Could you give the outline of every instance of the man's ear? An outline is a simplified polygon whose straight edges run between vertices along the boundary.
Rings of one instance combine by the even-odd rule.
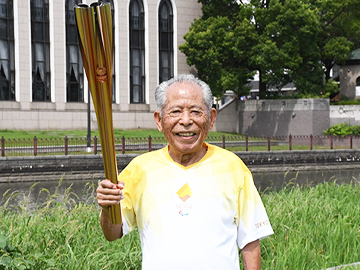
[[[217,112],[215,108],[211,108],[210,115],[210,130],[212,130],[214,126],[217,114]]]
[[[156,123],[158,130],[162,132],[163,131],[162,127],[161,120],[160,112],[156,110],[154,113],[154,119]]]

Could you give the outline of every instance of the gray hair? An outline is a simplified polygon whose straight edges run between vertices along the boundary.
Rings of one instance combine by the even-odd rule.
[[[173,84],[186,82],[195,84],[201,87],[202,88],[204,101],[208,111],[209,115],[213,104],[213,97],[209,86],[203,81],[191,74],[181,74],[167,81],[162,82],[156,89],[155,92],[155,99],[157,107],[157,108],[160,112],[160,116],[162,116],[162,110],[166,103],[166,92],[169,87]]]

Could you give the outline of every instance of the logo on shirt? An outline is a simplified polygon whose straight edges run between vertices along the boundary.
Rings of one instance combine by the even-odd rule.
[[[189,184],[187,183],[183,185],[176,193],[178,196],[178,197],[182,202],[177,203],[175,207],[176,207],[178,214],[183,217],[186,216],[188,216],[192,210],[193,206],[190,199],[190,204],[188,200],[193,193],[191,188]]]
[[[180,199],[184,202],[189,199],[192,194],[191,188],[190,187],[188,183],[185,184],[176,192]]]
[[[179,213],[181,216],[187,216],[189,213],[184,210],[180,210]]]

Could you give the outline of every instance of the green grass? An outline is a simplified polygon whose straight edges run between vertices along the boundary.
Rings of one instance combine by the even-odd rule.
[[[360,184],[348,184],[324,183],[311,188],[307,187],[284,188],[278,193],[271,193],[262,197],[275,232],[274,236],[267,241],[262,241],[264,264],[264,269],[321,269],[360,261],[359,249],[360,245],[360,207],[359,203],[360,193]]]
[[[0,130],[0,137],[4,136],[3,137],[7,139],[14,138],[34,138],[35,135],[38,138],[64,138],[65,136],[70,137],[87,137],[87,130],[79,130],[59,131],[55,130],[41,131],[31,131],[9,130]],[[123,137],[121,136],[130,137],[147,137],[150,135],[156,137],[163,136],[161,132],[157,130],[153,129],[149,130],[143,129],[128,130],[114,129],[114,137]],[[99,131],[94,129],[91,133],[91,137],[95,136],[99,137]]]
[[[30,131],[8,130],[0,130],[0,138],[3,137],[8,141],[4,144],[7,146],[32,146],[34,143],[34,136],[38,137],[38,145],[63,145],[65,136],[69,137],[69,145],[81,144],[81,139],[83,144],[86,144],[85,139],[87,135],[87,130],[59,131]],[[123,135],[128,139],[144,138],[148,138],[150,136],[153,138],[164,138],[163,133],[155,129],[128,129],[130,130],[115,129],[114,134],[115,140],[120,141]],[[246,151],[245,146],[231,146],[227,144],[228,141],[245,141],[245,135],[233,133],[209,131],[207,141],[210,143],[215,141],[221,144],[223,134],[226,137],[226,149],[234,152],[241,151]],[[268,151],[266,137],[249,137],[249,143],[248,151]],[[274,139],[271,140],[272,144],[269,150],[274,151],[288,151],[289,149],[288,141],[279,141],[279,145],[273,145],[278,140]],[[310,150],[310,145],[307,139],[302,143],[293,143],[292,150]],[[326,145],[318,145],[314,143],[313,146],[313,150],[330,150],[330,142]],[[336,145],[334,142],[333,149],[349,149],[350,145]],[[251,145],[251,142],[255,142],[257,141],[261,141],[265,144],[261,146]],[[96,136],[99,140],[99,132],[96,130],[91,132],[91,137]],[[13,140],[20,140],[17,142]]]
[[[42,190],[42,194],[47,194],[47,200],[33,210],[29,202],[32,188],[25,194],[8,191],[0,201],[0,269],[128,269],[141,269],[141,250],[138,232],[134,231],[123,239],[112,242],[107,242],[102,235],[99,223],[99,207],[96,203],[94,193],[95,186],[89,186],[84,193],[84,198],[78,198],[68,188],[63,195],[58,193],[48,194],[48,190]],[[324,269],[335,266],[348,264],[360,261],[359,249],[360,245],[360,184],[339,184],[333,182],[320,184],[315,187],[288,186],[277,192],[263,191],[261,195],[271,221],[275,235],[261,241],[262,253],[262,269]],[[20,199],[20,203],[11,206],[10,202]],[[360,269],[351,266],[349,269]]]
[[[124,241],[108,242],[103,238],[99,222],[99,208],[94,202],[94,194],[86,199],[86,203],[74,201],[78,199],[68,188],[64,194],[53,193],[49,195],[47,200],[33,211],[28,207],[28,199],[31,193],[31,188],[28,194],[9,193],[5,195],[6,199],[0,211],[1,220],[0,229],[0,269],[100,269],[138,269],[141,264],[141,252],[138,233],[135,231],[126,237]],[[9,202],[18,196],[23,196],[23,201],[14,207],[7,206]],[[95,187],[90,187],[93,194]],[[46,189],[41,192],[48,192]]]
[[[38,138],[64,138],[65,136],[70,137],[87,137],[87,130],[81,130],[59,131],[54,130],[42,131],[37,131],[35,130],[31,131],[9,130],[0,130],[0,138],[3,137],[6,139],[20,138],[22,139],[29,138],[33,139],[35,135]],[[114,129],[114,137],[121,137],[123,136],[128,137],[146,137],[150,136],[155,137],[163,137],[163,133],[155,129],[132,129],[126,130],[118,129]],[[218,132],[210,131],[208,136],[234,135],[238,136],[240,134],[235,134],[222,132]],[[99,137],[99,133],[98,130],[94,130],[90,132],[92,137],[96,136]]]

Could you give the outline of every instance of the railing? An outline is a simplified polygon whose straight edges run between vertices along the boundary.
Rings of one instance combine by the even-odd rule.
[[[255,137],[250,137],[246,135],[232,136],[223,135],[219,137],[208,137],[206,141],[231,151],[281,151],[304,150],[346,149],[360,149],[360,136],[347,136],[343,137],[327,136],[315,136],[311,135],[307,136],[277,136]],[[101,147],[100,140],[95,136],[92,140],[88,141],[85,137],[77,138],[66,137],[64,138],[46,138],[20,139],[9,139],[1,138],[1,156],[22,156],[55,155],[101,154]],[[168,144],[164,137],[131,137],[127,138],[123,137],[115,137],[115,149],[117,154],[134,153],[142,153],[155,150],[160,149]]]

